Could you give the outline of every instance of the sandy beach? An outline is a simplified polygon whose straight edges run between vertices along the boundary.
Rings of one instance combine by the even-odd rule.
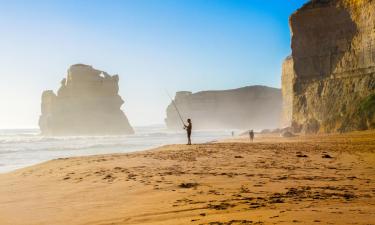
[[[283,138],[272,135],[257,138],[254,143],[249,143],[247,137],[240,137],[215,143],[192,145],[171,145],[152,150],[128,154],[117,154],[58,159],[5,174],[0,174],[0,225],[30,225],[79,224],[83,225],[136,224],[158,224],[162,225],[189,224],[219,225],[250,224],[375,224],[375,130],[338,135],[320,135]]]

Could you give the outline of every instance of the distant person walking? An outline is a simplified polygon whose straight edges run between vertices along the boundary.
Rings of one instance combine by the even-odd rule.
[[[253,142],[254,138],[254,132],[255,131],[251,130],[249,132],[249,137],[251,142]]]
[[[186,129],[187,133],[188,140],[188,144],[186,145],[191,145],[191,138],[192,128],[192,124],[191,119],[187,119],[187,121],[188,125],[185,125],[184,123],[184,129]]]

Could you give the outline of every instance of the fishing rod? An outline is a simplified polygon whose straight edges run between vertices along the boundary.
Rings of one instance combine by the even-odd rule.
[[[167,90],[166,93],[172,102],[172,103],[174,106],[176,110],[181,121],[183,125],[185,125],[184,121],[179,110],[178,109],[178,108],[175,102],[171,96],[169,94]]]

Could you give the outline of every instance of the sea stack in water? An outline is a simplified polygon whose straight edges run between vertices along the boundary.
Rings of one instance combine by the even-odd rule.
[[[56,95],[53,91],[49,90],[43,92],[41,109],[42,113],[39,120],[39,124],[42,134],[47,135],[102,135],[125,134],[132,134],[134,132],[128,121],[128,119],[120,108],[124,102],[118,93],[119,88],[118,83],[119,79],[118,75],[110,75],[103,71],[97,70],[88,65],[78,64],[71,66],[68,71],[67,77],[61,81],[61,86]]]
[[[326,132],[342,132],[375,128],[375,1],[369,0],[315,0],[309,2],[291,16],[290,21],[292,36],[292,56],[284,62],[283,88],[287,87],[284,94],[285,106],[292,105],[291,109],[284,110],[285,119],[291,116],[291,121],[294,131],[307,133]]]
[[[280,89],[272,88],[264,86],[250,86],[237,89],[217,91],[205,91],[194,93],[183,91],[176,93],[175,100],[176,104],[185,121],[188,117],[192,119],[194,129],[261,129],[278,127],[281,114],[281,105],[282,101]],[[182,129],[182,123],[172,102],[167,109],[167,117],[165,120],[166,124],[169,129]]]

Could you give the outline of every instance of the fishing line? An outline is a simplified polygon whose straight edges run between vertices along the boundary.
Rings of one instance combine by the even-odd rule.
[[[185,125],[183,118],[174,100],[169,94],[167,90],[165,90],[166,93],[172,102],[172,103],[174,106],[183,125]]]

